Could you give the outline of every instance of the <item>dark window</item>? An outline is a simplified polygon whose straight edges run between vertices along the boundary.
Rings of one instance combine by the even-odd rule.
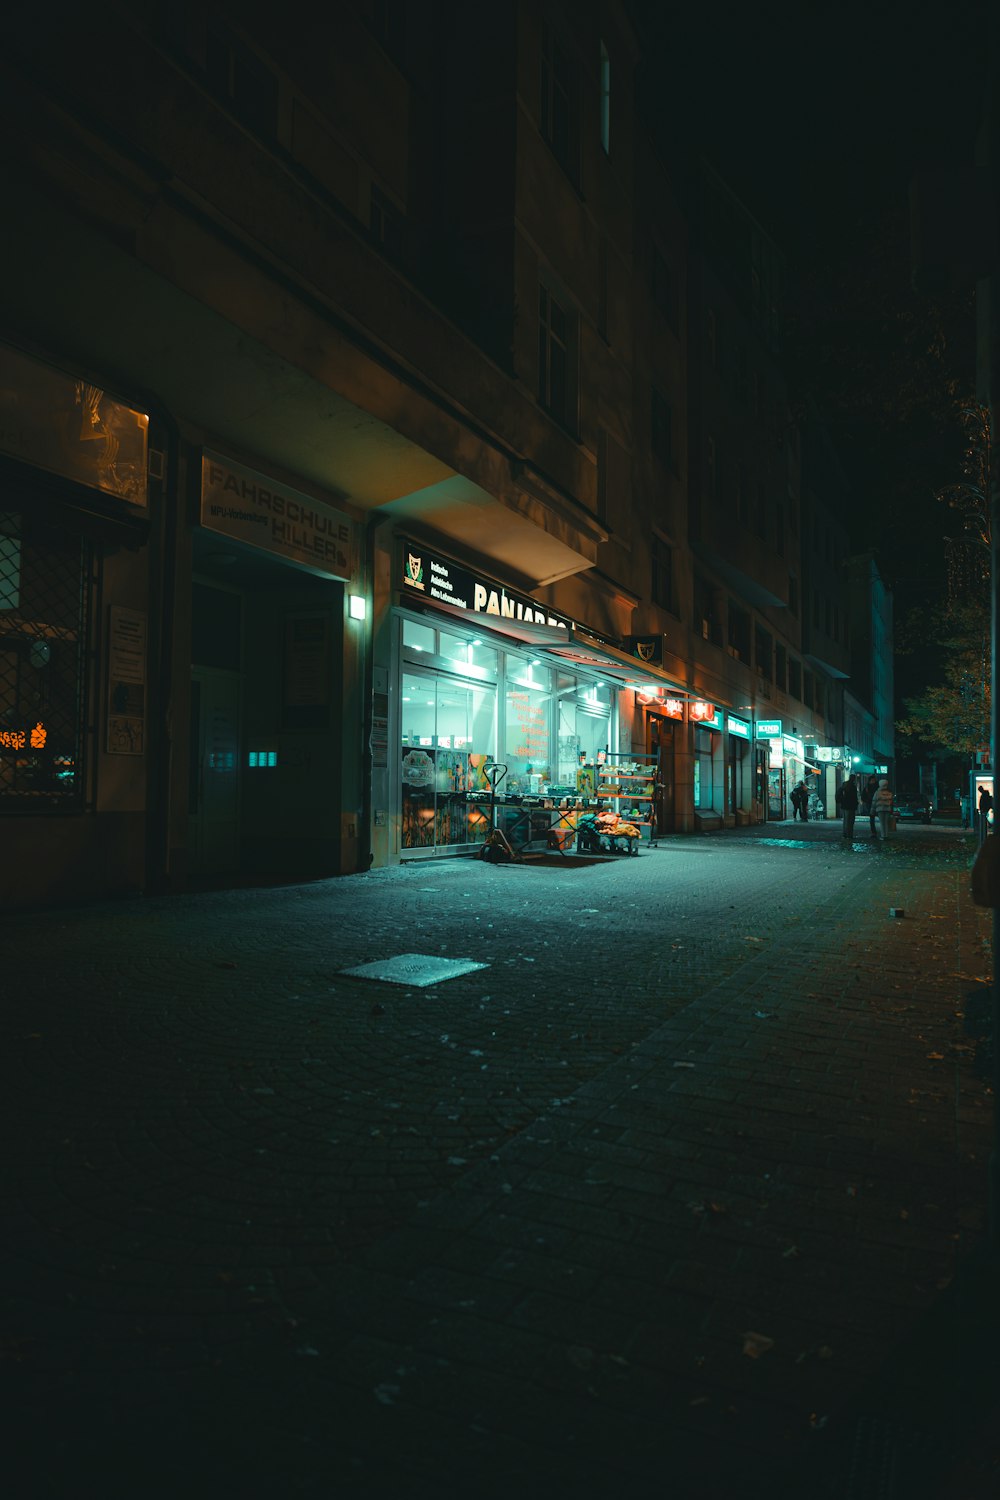
[[[801,702],[802,700],[801,664],[796,659],[790,659],[788,665],[788,693]]]
[[[758,624],[755,631],[756,668],[758,675],[768,682],[773,681],[773,647],[772,636]]]
[[[780,644],[775,644],[775,685],[780,691],[785,691],[787,680],[787,655],[786,648]]]
[[[694,622],[695,628],[702,638],[718,646],[722,646],[722,635],[717,594],[714,586],[699,575],[694,577]]]
[[[651,597],[653,602],[674,614],[673,577],[673,550],[670,545],[654,534],[651,544]]]
[[[27,514],[0,511],[0,807],[8,811],[63,812],[83,804],[85,731],[88,721],[85,688],[90,642],[92,563],[90,547],[80,539]],[[112,700],[109,733],[114,733]]]
[[[763,540],[766,536],[766,495],[764,485],[758,482],[756,486],[756,501],[754,519],[754,529],[758,537]]]
[[[748,525],[750,520],[750,509],[749,482],[745,470],[742,466],[738,466],[735,472],[735,490],[736,512],[738,520],[744,525]]]
[[[793,575],[789,575],[788,582],[788,605],[790,613],[797,618],[799,614],[799,588],[798,579]]]
[[[654,453],[661,463],[672,468],[674,460],[673,445],[673,419],[672,408],[660,391],[655,386],[651,392],[651,442]]]
[[[610,152],[611,85],[611,70],[609,52],[603,39],[600,44],[600,129],[601,145],[606,154]]]
[[[652,248],[650,279],[651,284],[650,289],[653,302],[664,315],[672,328],[676,331],[678,319],[678,305],[675,281],[668,263],[655,243]]]
[[[813,706],[815,686],[813,674],[809,671],[803,671],[803,685],[802,702],[809,707]]]
[[[575,391],[573,363],[575,356],[575,321],[565,307],[543,283],[539,286],[539,400],[541,405],[564,426],[571,429],[575,423]]]
[[[221,21],[211,21],[209,25],[206,38],[206,72],[209,85],[215,94],[247,128],[264,139],[273,140],[277,133],[278,87],[276,77],[256,55]]]
[[[728,613],[728,650],[730,655],[748,664],[750,660],[751,638],[750,616],[730,602]]]
[[[403,232],[404,218],[380,190],[373,186],[371,190],[370,209],[370,227],[371,233],[376,242],[391,258],[399,259],[403,250]]]
[[[579,170],[577,80],[568,54],[554,35],[551,27],[544,22],[542,32],[541,100],[541,132],[557,159],[575,183]]]
[[[774,519],[775,550],[778,556],[783,557],[785,553],[785,507],[780,501],[775,504]]]
[[[369,27],[385,49],[394,57],[398,59],[402,54],[405,36],[405,0],[365,0],[364,11],[365,19]]]

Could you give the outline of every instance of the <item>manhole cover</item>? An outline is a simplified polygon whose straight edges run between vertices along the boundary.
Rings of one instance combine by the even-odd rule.
[[[388,959],[367,963],[341,972],[352,976],[415,987],[427,987],[489,966],[469,959],[455,959],[419,954],[401,954]]]

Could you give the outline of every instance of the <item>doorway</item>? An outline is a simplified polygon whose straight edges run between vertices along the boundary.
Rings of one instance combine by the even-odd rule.
[[[236,872],[240,866],[239,766],[240,680],[239,673],[193,666],[191,681],[189,789],[189,866],[191,874],[223,874]]]
[[[421,850],[428,853],[484,842],[489,829],[485,765],[496,749],[496,690],[493,684],[474,684],[439,673],[406,668],[402,674],[401,691],[402,771],[402,851]]]
[[[647,754],[655,758],[656,774],[654,786],[654,821],[655,835],[659,836],[674,832],[675,806],[674,760],[674,722],[660,715],[649,713],[647,721]]]

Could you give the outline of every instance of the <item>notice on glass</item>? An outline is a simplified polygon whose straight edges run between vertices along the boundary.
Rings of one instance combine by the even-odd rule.
[[[145,613],[111,605],[109,612],[109,623],[107,657],[108,709],[106,747],[109,754],[142,755],[144,751],[147,632],[147,617]]]

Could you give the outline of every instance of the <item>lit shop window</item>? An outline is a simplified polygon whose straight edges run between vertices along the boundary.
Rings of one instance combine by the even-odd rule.
[[[249,768],[256,769],[274,768],[277,764],[277,752],[262,750],[248,751],[247,763]]]

